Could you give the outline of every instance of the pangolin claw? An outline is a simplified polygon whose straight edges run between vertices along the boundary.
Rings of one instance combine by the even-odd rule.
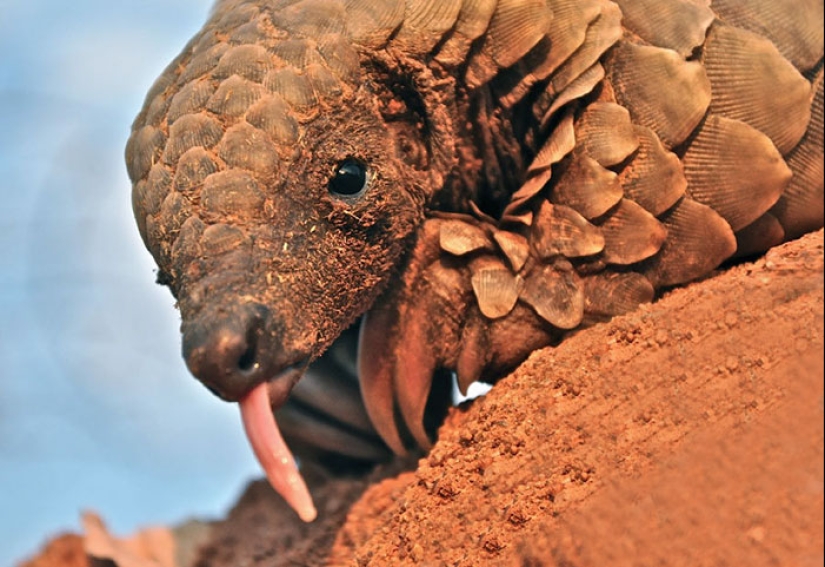
[[[358,366],[362,395],[369,416],[379,435],[395,453],[401,455],[406,454],[405,444],[402,440],[395,420],[394,387],[393,375],[394,365],[392,358],[388,355],[391,351],[387,334],[394,314],[388,310],[378,308],[372,310],[363,317],[360,332]]]

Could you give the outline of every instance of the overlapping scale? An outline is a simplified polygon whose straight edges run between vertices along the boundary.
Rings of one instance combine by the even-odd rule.
[[[473,40],[481,36],[487,30],[498,3],[498,0],[463,0],[455,28],[456,32],[460,33],[468,39]]]
[[[507,212],[502,216],[501,223],[503,225],[511,224],[520,225],[524,227],[529,227],[532,225],[534,214],[532,210],[527,209],[527,210],[515,212]]]
[[[620,36],[618,10],[615,5],[603,0],[587,0],[579,2],[560,0],[555,2],[547,2],[552,15],[546,36],[516,65],[507,70],[511,90],[500,99],[505,106],[511,106],[520,100],[538,83],[554,73],[558,74],[545,89],[547,99],[556,98],[560,91],[567,91],[573,82],[578,84],[564,96],[571,101],[575,92],[589,92],[595,85],[593,78],[598,72],[594,67],[599,56]],[[556,103],[552,111],[542,110],[538,115],[544,115],[545,122],[562,103]],[[537,102],[539,106],[546,109],[550,100]],[[588,74],[582,80],[577,81],[582,74]]]
[[[481,313],[489,319],[495,319],[503,317],[509,314],[515,305],[518,299],[521,281],[502,261],[492,256],[488,256],[477,259],[471,263],[471,284]]]
[[[221,33],[226,33],[233,30],[247,22],[256,19],[260,13],[260,7],[251,2],[233,2],[224,0],[224,1],[216,3],[215,9],[212,15],[211,22],[215,30]],[[283,2],[281,2],[281,7],[283,6]]]
[[[543,66],[546,71],[545,75],[555,70],[578,50],[584,43],[589,26],[601,15],[604,4],[604,0],[551,0],[549,4],[553,17],[549,24],[548,35],[551,39],[551,48],[549,56]]]
[[[618,103],[628,109],[634,123],[647,127],[654,131],[666,148],[670,149],[684,142],[702,120],[710,104],[711,98],[711,85],[700,62],[686,61],[674,51],[656,47],[635,45],[621,40],[611,52],[607,69],[609,78]]]
[[[554,92],[559,93],[565,89],[577,78],[593,66],[604,53],[622,37],[621,19],[623,15],[617,5],[611,2],[603,4],[600,15],[588,28],[583,45],[572,54],[553,74],[551,80],[551,87]]]
[[[386,44],[390,37],[403,22],[405,11],[405,0],[344,0],[344,5],[346,10],[347,32],[354,42],[369,47],[377,48]]]
[[[320,99],[328,101],[338,101],[344,94],[345,90],[342,84],[325,65],[313,63],[308,65],[305,71],[315,93]]]
[[[463,0],[453,31],[447,38],[434,58],[446,66],[456,66],[463,63],[472,43],[486,31],[497,5],[497,0]]]
[[[741,229],[757,219],[775,203],[790,180],[792,173],[769,138],[754,128],[742,122],[710,114],[689,146],[683,158],[684,172],[688,183],[686,192],[695,200],[711,207],[725,219],[734,231]]]
[[[627,265],[639,262],[650,257],[660,250],[667,236],[667,231],[661,223],[652,215],[639,205],[628,199],[622,199],[617,206],[608,213],[605,218],[598,223],[605,242],[602,259],[611,264]]]
[[[439,242],[441,249],[453,255],[460,256],[484,249],[492,249],[492,244],[491,239],[483,229],[471,223],[455,219],[444,220],[440,225]]]
[[[249,20],[232,30],[228,38],[228,43],[235,45],[254,44],[266,39],[269,35],[271,26],[263,15],[259,15],[257,18]]]
[[[695,49],[703,44],[707,30],[714,19],[714,13],[706,4],[688,0],[616,0],[623,12],[623,25],[647,42],[655,46],[672,49],[684,57],[688,57]]]
[[[637,203],[656,217],[671,207],[684,195],[687,184],[679,158],[673,153],[666,150],[656,135],[651,129],[641,126],[634,126],[634,132],[639,142],[639,149],[628,164],[619,174],[619,182],[624,195]]]
[[[171,252],[173,244],[177,239],[183,224],[193,215],[193,209],[188,200],[178,193],[170,192],[163,201],[157,215],[147,215],[146,222],[147,241],[153,255],[157,255],[168,264],[171,258]]]
[[[216,89],[215,83],[207,79],[202,79],[193,81],[187,84],[176,93],[172,98],[167,110],[166,116],[167,124],[171,125],[176,120],[183,115],[199,112],[205,108]]]
[[[585,60],[593,50],[597,44],[605,40],[603,27],[593,30],[590,25],[610,6],[603,0],[585,0],[574,5],[566,0],[559,2],[549,2],[553,16],[546,37],[512,68],[508,70],[511,74],[510,80],[513,85],[509,93],[501,98],[504,106],[511,106],[523,98],[533,86],[555,72],[579,50],[583,49],[584,58],[573,66],[573,74],[580,72]],[[587,79],[592,79],[593,72],[585,81],[578,83],[577,90],[584,88]],[[554,8],[554,4],[563,4],[562,10],[557,12]],[[551,85],[545,92],[556,94]],[[589,41],[587,50],[583,46]],[[592,70],[588,69],[582,73]]]
[[[229,118],[237,118],[245,114],[248,109],[266,93],[266,89],[260,84],[252,82],[238,75],[234,75],[223,81],[207,102],[205,107],[212,113]]]
[[[574,127],[574,121],[572,113],[568,113],[565,117],[561,119],[540,149],[531,163],[528,168],[528,172],[532,172],[549,168],[571,152],[572,152],[576,145],[576,131]]]
[[[232,47],[225,52],[212,72],[212,77],[219,80],[223,80],[235,75],[242,77],[250,81],[260,83],[267,72],[274,68],[274,63],[266,48],[260,45],[241,45]]]
[[[201,238],[206,227],[204,223],[196,217],[189,217],[183,224],[177,237],[174,242],[171,252],[172,257],[175,258],[177,265],[184,266],[201,256]],[[173,272],[173,277],[177,277],[180,275]]]
[[[337,78],[349,84],[354,84],[359,81],[361,71],[360,66],[360,62],[358,54],[350,43],[344,36],[338,35],[331,35],[319,39],[319,43],[318,50],[325,60],[327,66]]]
[[[580,213],[585,219],[592,219],[605,213],[622,199],[623,193],[617,174],[601,166],[596,160],[585,154],[575,154],[570,161],[554,186],[550,197],[551,203],[568,206]]]
[[[477,87],[486,83],[504,69],[513,65],[546,38],[552,16],[546,6],[546,0],[499,0],[485,34],[479,40],[480,48],[472,50],[467,65],[465,80],[470,87]]]
[[[584,293],[584,309],[586,316],[599,320],[604,320],[633,311],[641,304],[651,302],[655,295],[655,291],[649,280],[639,273],[631,272],[620,273],[612,272],[606,272],[583,277]]]
[[[145,179],[144,184],[139,187],[139,195],[144,214],[154,215],[158,212],[162,204],[174,186],[172,172],[170,168],[164,164],[160,163],[156,163],[151,169]],[[193,150],[203,148],[193,148]]]
[[[549,121],[561,107],[570,102],[578,99],[592,92],[597,85],[605,78],[605,69],[600,63],[596,63],[567,85],[567,87],[554,98],[551,105],[543,114],[541,120],[541,126],[545,127]]]
[[[190,149],[182,155],[178,162],[172,183],[172,188],[190,199],[195,196],[208,176],[220,170],[219,166],[213,158],[213,154],[201,147],[196,147]]]
[[[520,299],[532,307],[538,315],[554,326],[561,329],[573,329],[581,323],[584,313],[584,288],[581,279],[571,267],[546,264],[535,267],[526,277],[523,288],[520,293]]]
[[[569,112],[558,124],[542,146],[528,168],[528,178],[524,183],[512,196],[503,213],[503,217],[512,217],[520,207],[541,191],[552,175],[551,166],[560,161],[575,148],[576,139],[572,112]]]
[[[278,146],[286,147],[296,143],[299,137],[299,129],[297,121],[291,116],[290,107],[280,95],[273,94],[262,99],[247,112],[246,120],[255,127],[267,133]]]
[[[713,0],[713,9],[721,19],[730,24],[758,34],[771,40],[781,53],[801,71],[809,71],[822,59],[825,42],[825,33],[823,29],[824,12],[822,0],[749,0],[745,2],[741,0]]]
[[[155,162],[159,160],[165,149],[167,142],[167,137],[161,129],[147,125],[133,132],[127,144],[125,155],[128,173],[131,179],[138,180],[143,179],[149,172]]]
[[[211,73],[215,68],[224,53],[230,49],[229,44],[218,42],[210,47],[197,51],[188,62],[184,70],[178,78],[178,84],[183,85]]]
[[[214,257],[235,250],[249,243],[249,239],[247,234],[237,227],[221,223],[217,223],[205,227],[201,237],[200,243],[203,253]]]
[[[559,256],[574,258],[595,255],[603,250],[605,243],[604,237],[599,229],[570,207],[552,204],[548,201],[543,201],[532,225],[530,239],[531,244],[539,257],[544,259]]]
[[[193,147],[203,147],[208,149],[214,147],[220,140],[224,133],[224,129],[216,119],[203,113],[198,114],[189,114],[181,117],[172,124],[169,129],[169,136],[162,157],[164,163],[175,164],[183,153]]]
[[[630,113],[620,105],[609,102],[594,102],[589,105],[576,122],[576,137],[579,142],[578,147],[601,165],[607,167],[621,163],[638,148],[639,142],[630,119]]]
[[[317,110],[318,99],[308,78],[291,67],[286,67],[269,73],[264,80],[264,85],[269,92],[279,95],[297,111],[306,113]]]
[[[537,45],[522,58],[509,68],[502,70],[496,78],[495,87],[497,104],[506,109],[511,108],[525,97],[542,78],[536,75],[536,68],[546,61],[550,51],[551,43],[546,35]]]
[[[258,181],[267,184],[276,181],[278,174],[279,157],[273,144],[264,132],[247,123],[241,122],[228,129],[217,148],[218,155],[224,162],[228,168],[238,168],[252,173]]]
[[[428,54],[456,24],[459,13],[462,6],[462,0],[412,0],[407,2],[406,10],[403,22],[391,41],[392,46],[402,49],[411,54]]]
[[[708,274],[736,251],[736,239],[729,225],[721,216],[708,206],[701,204],[688,197],[684,197],[678,204],[658,219],[665,225],[668,235],[659,253],[642,265],[640,271],[656,288],[681,284],[685,283]]]
[[[527,238],[517,233],[506,230],[496,230],[492,236],[507,259],[513,272],[518,273],[523,267],[528,259],[530,250]]]
[[[331,34],[345,34],[348,22],[344,6],[339,2],[330,2],[326,0],[300,0],[289,5],[276,10],[268,11],[270,20],[275,27],[288,32],[291,38],[316,38]]]
[[[279,61],[281,67],[285,65],[304,70],[311,64],[321,62],[321,54],[317,51],[315,40],[303,39],[286,39],[277,42],[268,49]]]
[[[264,190],[251,174],[240,169],[219,172],[209,176],[204,183],[200,198],[201,212],[201,218],[206,222],[219,222],[231,219],[237,222],[247,222],[254,219],[262,210],[265,198]]]
[[[502,68],[511,66],[535,46],[548,32],[552,16],[547,8],[546,0],[499,0],[498,5],[492,17],[485,36],[484,49],[488,49],[495,63]]]
[[[701,59],[712,87],[711,112],[747,123],[767,135],[783,155],[792,149],[803,136],[810,118],[811,86],[794,66],[781,55],[775,46],[768,40],[751,32],[716,22],[711,28]]]
[[[810,123],[802,140],[786,157],[787,163],[793,173],[790,183],[771,211],[778,219],[784,228],[788,237],[796,237],[822,226],[825,207],[825,189],[824,185],[825,169],[823,162],[823,72],[821,68],[814,83],[815,92]]]
[[[159,127],[166,117],[167,113],[172,101],[173,92],[163,92],[152,100],[143,110],[141,114],[141,122],[145,125],[149,125]]]

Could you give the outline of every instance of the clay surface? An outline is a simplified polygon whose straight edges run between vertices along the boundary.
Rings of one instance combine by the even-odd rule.
[[[361,480],[332,479],[310,470],[307,477],[319,508],[319,521],[304,525],[264,483],[253,483],[201,552],[197,567],[308,565],[566,565],[822,565],[823,556],[823,232],[819,231],[689,287],[674,290],[656,304],[575,335],[556,348],[538,351],[486,396],[451,412],[432,452],[403,473],[397,463]],[[69,565],[58,561],[35,565]]]

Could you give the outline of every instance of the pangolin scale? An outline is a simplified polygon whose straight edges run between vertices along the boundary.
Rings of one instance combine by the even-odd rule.
[[[369,462],[431,442],[431,421],[448,400],[452,374],[463,392],[474,381],[494,382],[534,350],[560,341],[566,333],[633,309],[669,287],[706,276],[731,257],[755,254],[823,225],[823,1],[812,0],[220,0],[205,25],[156,81],[135,123],[125,152],[138,228],[181,310],[184,356],[191,371],[219,397],[240,402],[252,444],[276,487],[307,520],[315,514],[267,408],[271,405],[289,445],[304,457]]]

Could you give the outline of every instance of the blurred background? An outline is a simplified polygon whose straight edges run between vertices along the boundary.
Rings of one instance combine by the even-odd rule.
[[[152,523],[175,523],[190,516],[213,517],[223,514],[258,469],[244,438],[236,407],[218,401],[188,375],[179,352],[178,317],[169,291],[154,284],[154,264],[142,245],[132,218],[129,185],[122,157],[131,122],[153,80],[207,18],[210,0],[0,0],[0,565],[11,565],[35,551],[54,532],[79,529],[79,513],[86,508],[98,511],[118,534]]]

